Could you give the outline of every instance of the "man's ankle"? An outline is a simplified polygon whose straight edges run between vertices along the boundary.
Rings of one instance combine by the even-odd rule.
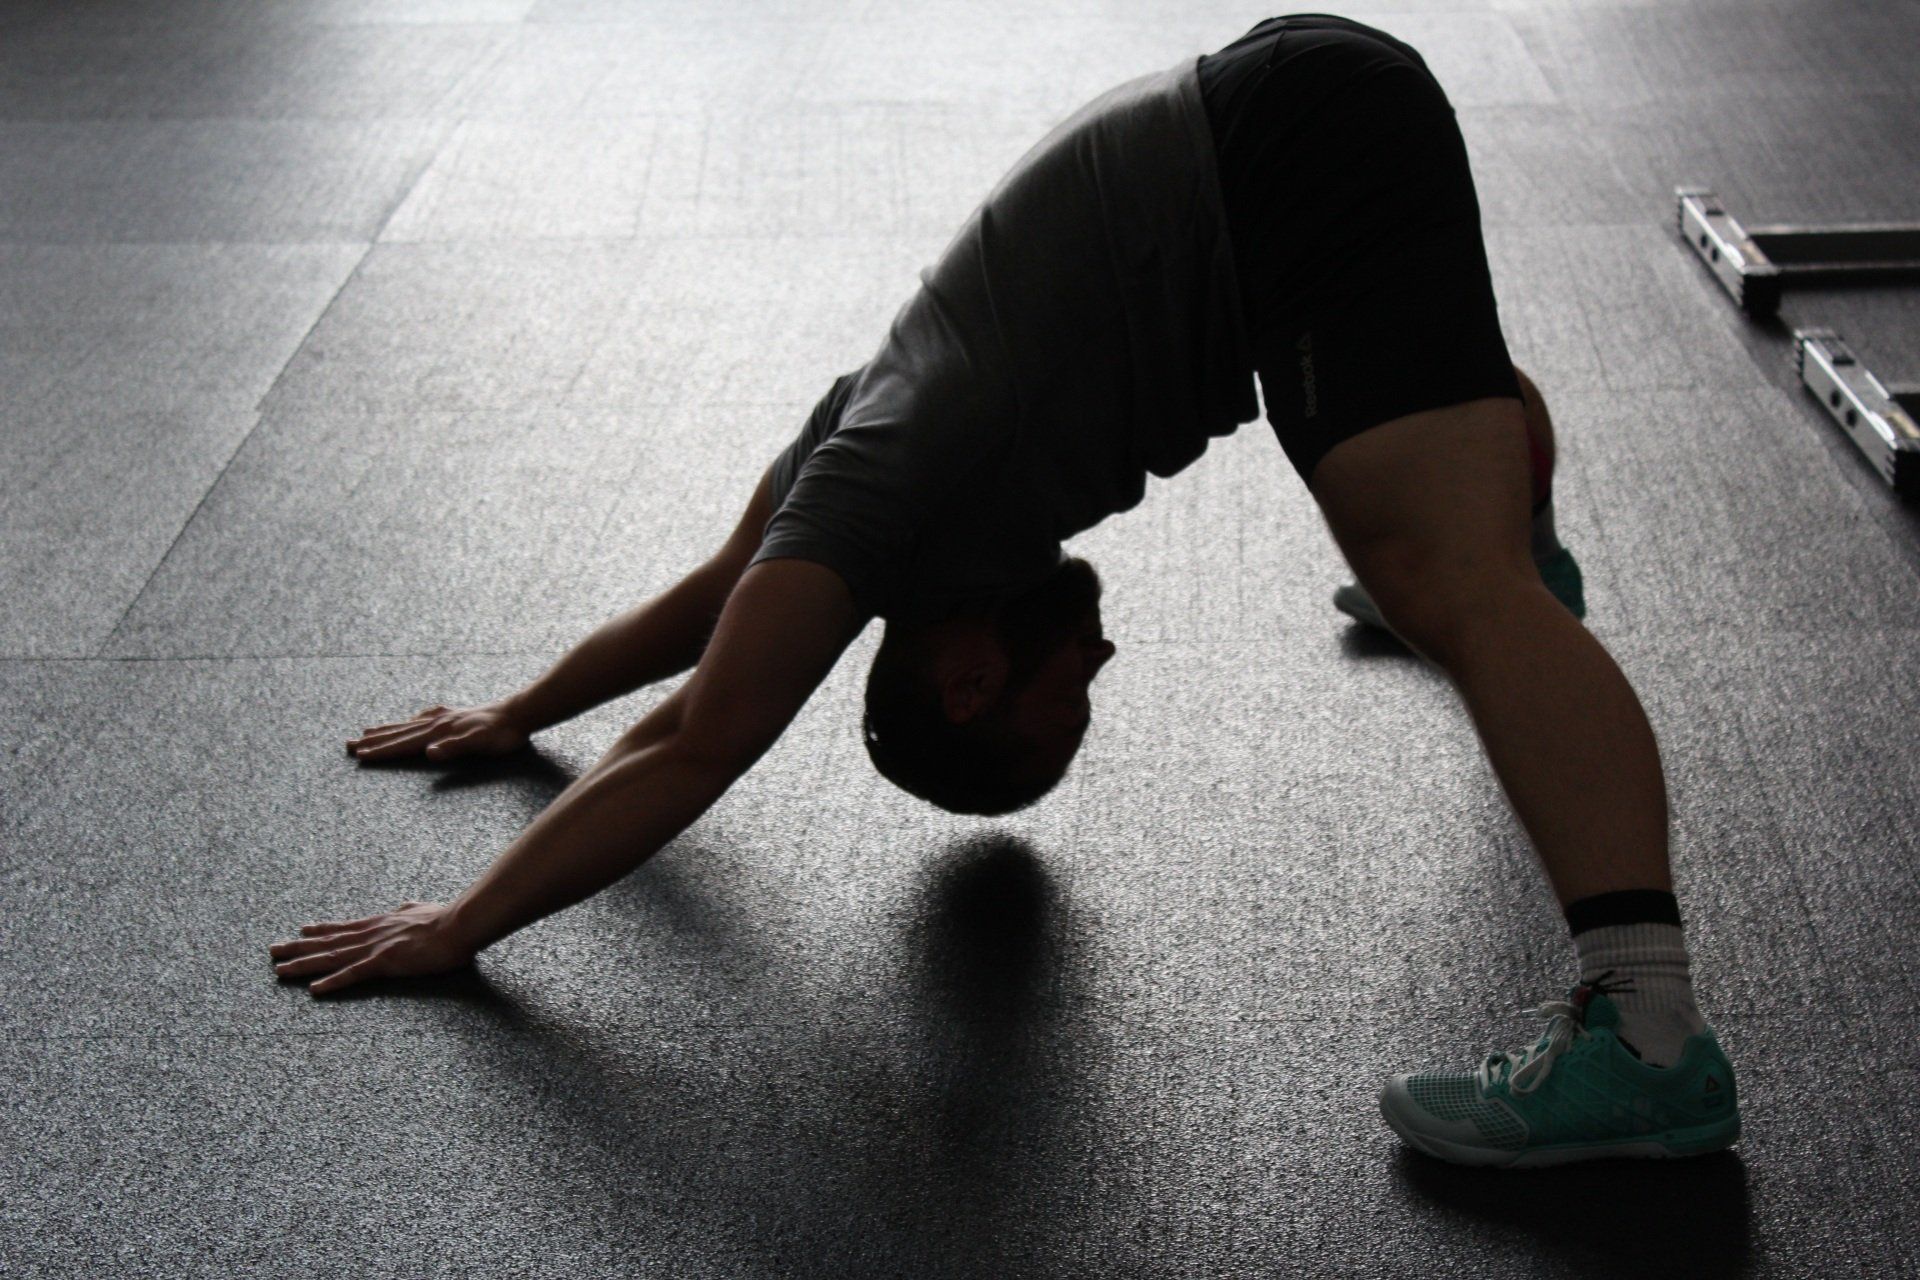
[[[1612,999],[1620,1018],[1618,1038],[1638,1057],[1652,1066],[1670,1066],[1680,1059],[1686,1039],[1706,1027],[1692,992],[1690,963],[1675,897],[1666,890],[1632,890],[1599,894],[1567,905],[1565,913],[1580,966],[1580,981]]]

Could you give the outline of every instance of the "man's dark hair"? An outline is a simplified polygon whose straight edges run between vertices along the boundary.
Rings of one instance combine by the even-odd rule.
[[[1010,725],[1007,712],[1018,689],[1010,683],[993,705],[965,724],[954,724],[945,716],[940,689],[917,646],[899,641],[890,629],[874,658],[866,683],[863,741],[877,771],[904,790],[951,813],[997,816],[1028,807],[1050,791],[1065,773],[1036,771],[1031,747]]]

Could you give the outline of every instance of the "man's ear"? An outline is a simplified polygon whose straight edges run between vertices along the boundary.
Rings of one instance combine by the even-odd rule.
[[[956,664],[941,679],[941,695],[943,711],[947,720],[955,724],[969,723],[982,714],[995,702],[1004,686],[1007,675],[1007,665],[1004,658],[997,655],[981,655]]]

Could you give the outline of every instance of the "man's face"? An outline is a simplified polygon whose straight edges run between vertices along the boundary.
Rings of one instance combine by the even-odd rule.
[[[1041,585],[1004,605],[995,618],[995,626],[1009,658],[1007,688],[1013,692],[1007,715],[1015,730],[1036,743],[1048,767],[1063,769],[1077,751],[1091,719],[1089,688],[1097,673],[1113,655],[1116,647],[1103,637],[1099,605],[1102,584],[1092,566],[1083,559],[1070,557]]]

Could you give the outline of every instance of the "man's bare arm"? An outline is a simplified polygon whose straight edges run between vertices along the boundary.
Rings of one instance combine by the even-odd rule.
[[[843,580],[828,568],[799,559],[765,561],[743,577],[720,618],[711,646],[678,698],[678,711],[668,727],[640,724],[570,788],[451,906],[454,933],[476,951],[546,915],[579,901],[630,872],[698,818],[777,741],[864,623]]]
[[[571,718],[612,699],[686,671],[699,661],[721,612],[751,558],[772,515],[770,468],[762,477],[735,529],[719,550],[670,589],[608,621],[572,649],[553,668],[522,691],[503,700],[506,713],[528,735]]]
[[[720,617],[711,642],[689,682],[614,745],[602,760],[568,787],[453,904],[407,903],[397,910],[357,920],[302,926],[303,937],[271,947],[281,977],[312,976],[314,994],[334,991],[372,977],[441,972],[465,964],[475,953],[518,929],[594,894],[640,865],[705,812],[777,740],[866,621],[839,575],[813,562],[785,558],[766,561],[743,574]]]

